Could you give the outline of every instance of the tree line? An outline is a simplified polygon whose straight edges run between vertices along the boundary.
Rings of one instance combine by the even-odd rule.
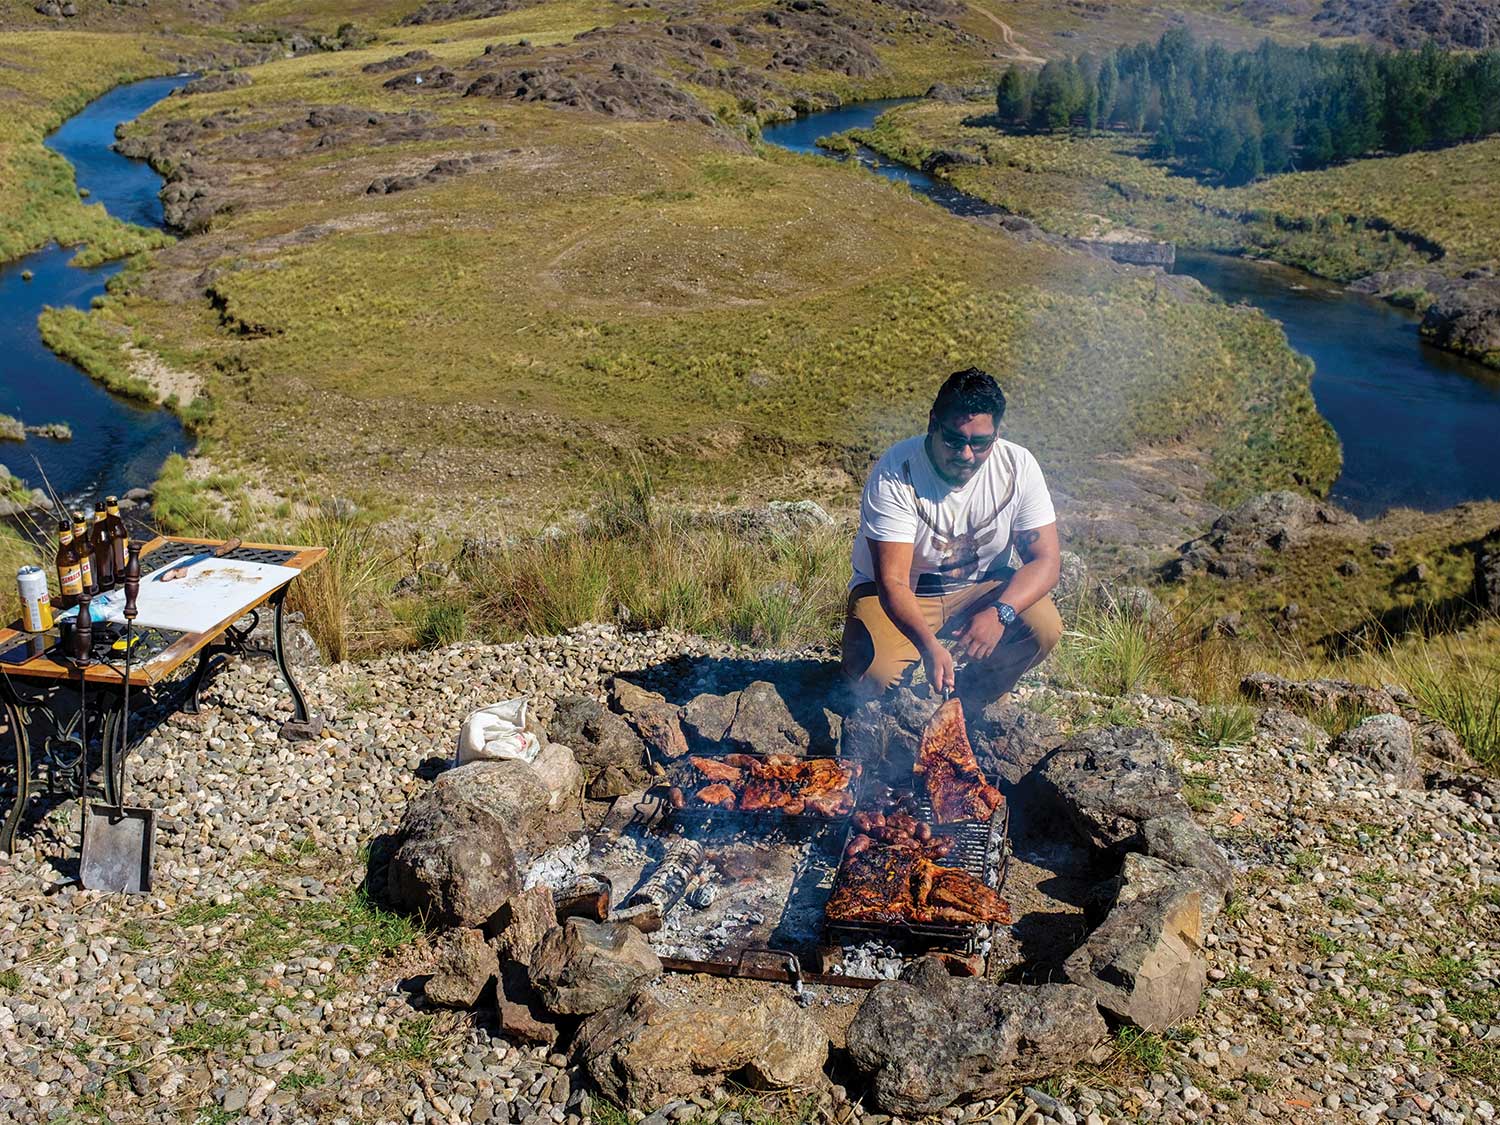
[[[1013,65],[999,80],[996,112],[1001,123],[1046,131],[1110,128],[1151,135],[1156,156],[1177,159],[1198,173],[1233,185],[1289,169],[1309,169],[1376,152],[1397,153],[1471,140],[1500,130],[1500,50],[1454,55],[1429,44],[1419,51],[1391,51],[1360,45],[1289,47],[1266,42],[1251,50],[1231,51],[1218,43],[1200,43],[1187,31],[1173,29],[1156,41],[1120,48],[1098,59],[1090,55],[1048,61],[1039,73]]]

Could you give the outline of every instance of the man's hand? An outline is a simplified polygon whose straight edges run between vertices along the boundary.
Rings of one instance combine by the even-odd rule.
[[[973,615],[957,635],[963,647],[962,651],[971,659],[983,661],[991,655],[1003,636],[1005,629],[999,618],[997,610],[993,606],[982,609]]]
[[[955,689],[955,669],[953,657],[942,644],[935,640],[923,651],[923,660],[928,681],[934,691],[939,692],[951,691]]]

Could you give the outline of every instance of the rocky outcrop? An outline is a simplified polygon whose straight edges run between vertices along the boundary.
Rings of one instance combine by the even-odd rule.
[[[812,1086],[823,1082],[822,1068],[828,1053],[828,1038],[815,1021],[779,990],[764,990],[747,997],[710,1002],[666,1001],[649,994],[640,994],[625,1004],[591,1017],[579,1030],[573,1054],[604,1096],[621,1105],[642,1109],[653,1108],[670,1099],[691,1097],[729,1077],[756,1090]]]
[[[1422,771],[1416,759],[1411,726],[1404,717],[1393,714],[1378,714],[1368,718],[1333,739],[1329,752],[1358,759],[1366,763],[1378,774],[1393,776],[1401,787],[1416,789],[1423,788]]]
[[[1359,529],[1357,518],[1331,504],[1315,501],[1294,492],[1284,490],[1256,495],[1217,519],[1208,533],[1181,546],[1178,557],[1163,567],[1163,576],[1172,581],[1200,573],[1229,578],[1249,576],[1263,567],[1266,552],[1281,552],[1335,529],[1346,535]]]
[[[1081,1061],[1107,1032],[1091,993],[1068,983],[1025,986],[951,977],[940,959],[926,956],[909,967],[900,981],[878,985],[864,1001],[848,1031],[848,1051],[852,1063],[871,1078],[874,1100],[882,1111],[909,1117],[934,1113],[958,1101],[1003,1094],[1015,1086],[1035,1082]]]
[[[640,790],[651,782],[644,743],[624,719],[603,707],[598,701],[584,695],[571,695],[560,700],[549,726],[551,736],[571,747],[587,778],[587,796],[594,800],[606,800]]]
[[[1331,678],[1295,681],[1267,673],[1254,673],[1243,678],[1240,685],[1242,694],[1260,705],[1297,712],[1402,714],[1402,709],[1389,689],[1356,684],[1350,681]]]
[[[487,929],[494,937],[492,944],[501,963],[512,963],[528,967],[545,938],[558,927],[556,905],[551,890],[545,886],[536,886],[513,896],[492,919]]]
[[[1468,355],[1490,363],[1500,364],[1500,279],[1486,278],[1447,287],[1427,309],[1421,325],[1422,335],[1441,347]]]
[[[620,923],[598,923],[577,917],[568,919],[566,925],[547,932],[532,958],[529,977],[550,1013],[566,1016],[590,1015],[617,1004],[634,992],[638,986],[662,972],[662,965],[639,929]]]
[[[554,792],[534,767],[518,759],[473,762],[441,773],[430,791],[434,800],[454,806],[467,805],[482,809],[505,826],[505,833],[519,861],[524,862],[574,838],[583,829],[577,792],[564,788]],[[569,785],[568,750],[563,746],[549,747],[537,760],[546,764],[548,776],[564,786]]]
[[[1484,611],[1493,615],[1500,615],[1500,529],[1495,529],[1477,545],[1475,555],[1472,600]]]
[[[1233,884],[1233,871],[1226,853],[1186,811],[1150,818],[1142,827],[1146,855],[1156,858],[1175,867],[1197,872],[1221,897],[1229,892]]]
[[[1323,0],[1313,17],[1315,24],[1327,26],[1333,34],[1344,36],[1368,35],[1398,47],[1415,50],[1430,42],[1439,48],[1486,49],[1500,41],[1500,12],[1486,0]]]
[[[504,824],[487,809],[469,801],[449,799],[434,786],[410,802],[398,832],[400,842],[390,862],[387,877],[387,897],[394,907],[417,915],[432,925],[481,926],[520,888],[520,878]]]
[[[1101,852],[1123,855],[1126,850],[1145,850],[1144,824],[1159,817],[1190,815],[1180,795],[1182,776],[1172,762],[1171,744],[1147,728],[1111,727],[1086,732],[1070,739],[1048,761],[1041,775],[1079,834]]]
[[[215,93],[248,87],[253,84],[251,76],[243,71],[231,70],[211,73],[193,80],[173,91],[174,96],[186,96]]]

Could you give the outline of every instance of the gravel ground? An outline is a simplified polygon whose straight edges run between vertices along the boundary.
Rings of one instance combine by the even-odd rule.
[[[205,689],[203,715],[167,717],[132,761],[129,794],[158,811],[156,894],[131,900],[72,888],[78,810],[65,800],[27,828],[16,855],[0,859],[0,1121],[491,1121],[533,1125],[590,1121],[591,1107],[558,1056],[506,1045],[486,1019],[422,1009],[414,981],[430,966],[431,948],[406,925],[358,902],[363,846],[396,824],[406,801],[450,752],[461,715],[520,690],[548,699],[681,654],[722,655],[728,650],[699,639],[586,627],[564,637],[500,646],[470,644],[302,673],[311,705],[330,719],[323,740],[289,745],[275,735],[290,706],[267,663],[239,663]],[[966,1122],[1153,1120],[1490,1121],[1500,1069],[1500,889],[1493,785],[1406,793],[1327,753],[1326,740],[1281,721],[1241,748],[1184,748],[1194,805],[1241,866],[1239,893],[1210,935],[1210,989],[1194,1024],[1167,1035],[1117,1039],[1115,1059],[1094,1071],[944,1114]],[[1179,735],[1192,727],[1193,707],[1177,701],[1135,700],[1146,721]],[[834,1087],[816,1104],[837,1119],[884,1123]],[[670,1105],[650,1125],[702,1115],[703,1105]],[[727,1125],[745,1106],[715,1106]]]

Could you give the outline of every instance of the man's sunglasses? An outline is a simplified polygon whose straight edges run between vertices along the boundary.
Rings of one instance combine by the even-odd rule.
[[[977,456],[986,453],[998,439],[998,435],[993,435],[978,437],[969,437],[945,427],[938,427],[938,436],[945,447],[955,452],[961,452],[967,445]]]

